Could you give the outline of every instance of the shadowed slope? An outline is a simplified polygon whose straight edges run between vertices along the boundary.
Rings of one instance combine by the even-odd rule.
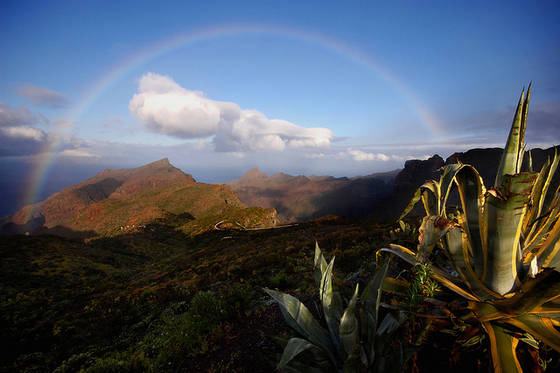
[[[260,172],[258,167],[249,171],[240,179],[227,183],[238,195],[241,201],[249,205],[275,208],[278,212],[280,220],[289,222],[300,221],[316,218],[327,215],[336,215],[354,219],[368,216],[376,204],[390,192],[392,187],[392,181],[397,171],[375,174],[363,177],[349,178],[337,178],[330,176],[296,176],[280,173],[270,176]]]

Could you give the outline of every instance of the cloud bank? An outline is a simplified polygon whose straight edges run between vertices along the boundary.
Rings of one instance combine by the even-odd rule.
[[[16,126],[32,124],[36,122],[36,119],[27,108],[23,107],[14,108],[4,103],[0,102],[0,127]]]
[[[42,106],[50,108],[62,108],[68,106],[68,101],[65,96],[46,87],[41,87],[30,84],[24,84],[18,87],[17,92],[19,95],[30,100],[34,105],[38,106]]]
[[[365,152],[361,150],[353,149],[349,149],[348,152],[355,161],[371,161],[375,160],[379,161],[383,161],[385,162],[390,160],[391,159],[388,155],[381,153],[375,153]]]
[[[42,153],[48,150],[51,144],[56,142],[62,151],[79,148],[80,146],[84,146],[83,142],[74,138],[64,138],[55,134],[46,132],[39,128],[33,127],[38,121],[36,117],[25,107],[19,107],[15,108],[0,101],[0,157],[26,156],[30,156]],[[78,154],[70,152],[67,156],[75,156]]]
[[[147,72],[140,80],[137,94],[133,96],[129,104],[129,112],[141,121],[150,131],[180,138],[189,139],[213,137],[214,149],[219,152],[242,152],[259,150],[282,151],[289,147],[297,148],[304,147],[329,147],[334,138],[333,132],[326,128],[306,128],[284,120],[267,118],[264,114],[256,110],[241,109],[237,104],[212,100],[204,96],[202,92],[188,90],[182,87],[169,77]]]

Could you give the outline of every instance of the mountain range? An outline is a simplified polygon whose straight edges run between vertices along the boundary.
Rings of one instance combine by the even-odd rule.
[[[454,153],[445,160],[437,154],[425,160],[407,160],[403,169],[351,178],[326,176],[296,176],[280,173],[270,176],[255,168],[248,171],[239,179],[223,184],[207,184],[198,182],[190,175],[171,165],[166,158],[138,168],[117,170],[107,169],[81,183],[68,187],[37,204],[26,206],[14,214],[0,220],[1,233],[53,234],[61,236],[85,238],[95,236],[109,236],[145,228],[148,223],[163,222],[191,235],[214,229],[219,221],[222,228],[239,228],[272,227],[280,223],[300,222],[332,215],[354,220],[367,219],[390,221],[398,217],[416,189],[427,180],[437,178],[443,165],[459,162],[471,164],[477,168],[486,185],[492,184],[502,151],[499,147]],[[554,154],[554,148],[531,150],[533,168],[538,169]],[[528,155],[523,166],[528,167]],[[558,185],[559,179],[552,182]]]
[[[392,189],[393,181],[399,170],[359,177],[349,178],[344,177],[338,178],[330,176],[314,176],[307,177],[302,175],[296,176],[280,173],[269,176],[256,168],[250,170],[240,179],[227,183],[230,188],[236,192],[242,202],[248,205],[255,206],[268,207],[276,209],[281,220],[287,222],[303,221],[317,218],[327,215],[335,215],[353,219],[367,217],[378,202],[388,196]]]
[[[171,165],[166,158],[138,168],[117,170],[106,169],[84,182],[68,187],[39,203],[26,206],[14,214],[1,220],[0,226],[3,233],[30,233],[37,234],[46,233],[70,237],[86,237],[98,235],[113,235],[143,228],[149,223],[162,220],[187,232],[195,233],[207,230],[220,220],[233,220],[245,226],[274,226],[277,222],[275,210],[255,207],[249,208],[239,200],[234,192],[224,185],[199,183],[194,178]]]

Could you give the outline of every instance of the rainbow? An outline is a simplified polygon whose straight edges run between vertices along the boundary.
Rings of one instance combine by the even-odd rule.
[[[316,33],[302,30],[260,25],[244,26],[231,26],[217,27],[181,34],[152,45],[122,61],[98,79],[94,83],[71,109],[65,124],[59,126],[55,131],[60,135],[70,126],[78,121],[97,99],[113,85],[133,70],[140,66],[169,52],[201,42],[233,36],[256,35],[264,35],[277,36],[302,41],[327,50],[341,56],[367,68],[387,83],[394,91],[402,96],[414,110],[427,128],[437,137],[445,136],[445,132],[437,119],[415,94],[392,73],[371,57],[352,47],[338,40]],[[53,140],[46,145],[37,160],[28,179],[28,187],[24,193],[23,204],[28,205],[35,203],[42,188],[47,175],[53,164],[60,145],[59,141]]]

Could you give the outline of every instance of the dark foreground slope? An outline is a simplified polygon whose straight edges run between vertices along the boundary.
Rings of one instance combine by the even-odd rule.
[[[271,209],[249,208],[238,199],[234,192],[224,185],[198,183],[192,177],[171,165],[166,158],[144,166],[132,169],[113,170],[107,169],[82,183],[68,187],[39,203],[24,208],[0,222],[1,232],[8,233],[54,234],[67,237],[88,237],[98,235],[112,235],[142,228],[145,224],[163,219],[171,222],[187,231],[198,232],[206,230],[217,222],[229,218],[235,218],[241,224],[252,226],[273,226],[276,222],[275,212]]]
[[[336,257],[335,282],[345,298],[351,297],[357,281],[364,285],[374,269],[375,251],[389,242],[389,225],[345,223],[339,220],[321,220],[284,228],[255,231],[226,230],[208,232],[194,236],[184,234],[169,226],[154,224],[139,232],[81,242],[53,236],[0,235],[0,323],[3,345],[0,361],[0,372],[266,372],[274,371],[285,342],[296,334],[284,320],[278,306],[265,295],[262,288],[267,287],[294,294],[315,314],[320,305],[313,279],[314,244],[316,239],[327,258]],[[485,372],[490,370],[488,341],[484,339],[466,347],[457,338],[434,327],[417,356],[407,366],[406,372],[462,371]],[[411,276],[397,260],[390,269],[394,275]],[[409,324],[403,328],[403,342],[414,336],[414,327]],[[557,357],[548,360],[549,372],[560,368]],[[410,247],[415,244],[411,239],[402,237],[392,241]]]
[[[168,226],[152,224],[142,231],[108,238],[98,238],[85,243],[52,236],[0,236],[0,324],[4,345],[0,363],[0,371],[46,371],[73,372],[82,369],[91,372],[120,371],[161,371],[204,372],[208,371],[273,372],[280,349],[273,337],[292,335],[277,306],[268,302],[261,287],[277,288],[299,294],[315,294],[312,273],[313,249],[316,238],[328,256],[337,256],[337,274],[341,277],[372,264],[374,250],[382,244],[388,227],[343,224],[337,221],[321,221],[286,228],[261,231],[213,231],[194,236],[186,235]]]

